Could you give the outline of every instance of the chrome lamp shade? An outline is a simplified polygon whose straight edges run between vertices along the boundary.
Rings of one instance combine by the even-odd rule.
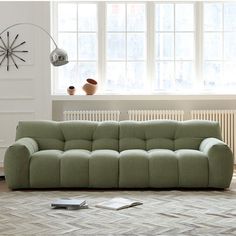
[[[68,56],[66,51],[59,48],[55,48],[50,54],[50,61],[53,66],[60,66],[64,65],[68,63]]]

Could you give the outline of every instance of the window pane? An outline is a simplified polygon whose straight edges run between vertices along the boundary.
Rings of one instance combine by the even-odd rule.
[[[176,31],[193,31],[194,29],[194,11],[193,4],[176,4],[175,11],[176,22],[175,23]]]
[[[236,3],[225,3],[224,6],[224,30],[236,30]]]
[[[144,60],[145,58],[145,38],[144,34],[138,34],[130,33],[128,34],[127,35],[127,59],[130,60]]]
[[[127,30],[130,31],[145,31],[146,27],[145,25],[146,23],[145,8],[145,4],[127,4]]]
[[[124,60],[125,58],[125,47],[126,49],[125,42],[125,34],[121,33],[112,33],[114,34],[109,33],[108,35],[107,33],[107,59],[110,60]]]
[[[125,89],[129,91],[136,90],[143,90],[145,85],[145,81],[144,81],[146,77],[145,68],[145,63],[139,62],[128,62],[127,65],[127,80],[125,80],[126,84],[125,85]]]
[[[125,82],[126,80],[126,75],[125,62],[109,62],[107,63],[106,82],[106,88],[107,90],[116,91],[123,91]]]
[[[176,53],[175,51],[175,56],[177,60],[192,60],[194,56],[194,38],[192,33],[176,33],[176,43],[175,47]]]
[[[174,59],[174,34],[172,33],[157,33],[156,36],[156,59],[164,60],[173,59]]]
[[[222,34],[220,33],[205,33],[204,36],[204,59],[209,60],[218,60],[222,59]]]
[[[155,9],[156,17],[156,30],[159,31],[173,31],[174,29],[174,5],[172,4],[156,4],[156,11]]]
[[[88,34],[84,33],[80,33],[78,37],[79,56],[79,60],[96,60],[97,58],[97,41],[96,34],[94,33]]]
[[[236,60],[236,33],[225,33],[224,40],[224,55],[225,53],[224,58],[226,60]]]
[[[204,65],[204,87],[210,89],[215,87],[219,82],[221,78],[222,72],[222,64],[217,62],[205,62]]]
[[[68,54],[69,61],[70,60],[76,60],[77,58],[77,40],[76,33],[59,33],[58,36],[58,41],[59,47],[65,49]]]
[[[97,26],[96,21],[97,13],[96,4],[78,4],[78,30],[81,31],[95,31],[97,30]]]
[[[92,78],[96,79],[97,75],[97,67],[96,63],[90,62],[80,62],[82,63],[78,63],[78,70],[80,85],[83,85],[86,81],[87,78]]]
[[[204,30],[207,31],[211,31],[222,30],[222,3],[205,3],[204,6]]]
[[[236,79],[235,81],[236,69],[236,62],[229,62],[224,64],[224,76],[223,81],[225,85],[225,87],[229,87],[234,90],[234,94],[235,93]]]
[[[66,90],[68,87],[68,86],[72,85],[76,87],[78,87],[78,76],[77,71],[78,73],[77,67],[77,63],[75,62],[71,62],[63,66],[57,68],[58,70],[58,80],[57,87],[58,89],[63,91],[66,92]]]
[[[77,29],[77,9],[76,4],[69,4],[59,3],[58,6],[58,30],[61,31],[76,31]]]
[[[174,85],[174,62],[159,62],[157,63],[156,64],[156,78],[155,89],[159,89],[164,90],[173,89]]]
[[[107,30],[110,31],[124,31],[126,27],[125,20],[126,13],[125,10],[125,4],[107,4]]]
[[[176,70],[176,77],[175,75],[176,81],[176,89],[180,89],[178,90],[185,89],[191,89],[193,84],[194,75],[193,64],[192,62],[176,62],[175,67],[176,67],[175,72]]]

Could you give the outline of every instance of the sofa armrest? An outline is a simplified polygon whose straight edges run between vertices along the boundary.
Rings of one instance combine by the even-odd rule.
[[[4,159],[4,170],[6,177],[6,181],[10,189],[27,188],[29,187],[29,168],[30,158],[33,153],[38,151],[38,145],[36,141],[34,139],[30,138],[22,138],[18,140],[6,150],[6,151]]]
[[[206,138],[201,142],[200,147],[199,149],[208,156],[209,164],[209,187],[222,188],[228,188],[232,179],[234,164],[234,159],[233,154],[230,148],[222,141],[218,139],[214,138]]]

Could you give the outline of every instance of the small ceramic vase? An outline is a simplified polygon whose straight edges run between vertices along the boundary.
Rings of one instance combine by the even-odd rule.
[[[84,84],[82,88],[85,92],[87,96],[88,95],[92,95],[95,94],[95,93],[97,89],[97,81],[93,79],[89,78],[86,80],[88,82]]]
[[[74,95],[76,91],[75,87],[73,86],[69,86],[67,89],[67,93],[70,95]]]

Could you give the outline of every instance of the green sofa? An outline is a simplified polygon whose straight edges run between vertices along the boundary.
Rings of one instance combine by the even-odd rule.
[[[102,122],[76,121],[57,122],[51,121],[23,121],[18,124],[15,143],[6,150],[4,161],[4,165],[7,183],[10,189],[43,188],[220,188],[224,189],[229,187],[233,172],[233,155],[230,149],[222,140],[218,122],[192,120],[183,122],[158,120],[142,122],[128,121],[112,122],[114,121]]]

